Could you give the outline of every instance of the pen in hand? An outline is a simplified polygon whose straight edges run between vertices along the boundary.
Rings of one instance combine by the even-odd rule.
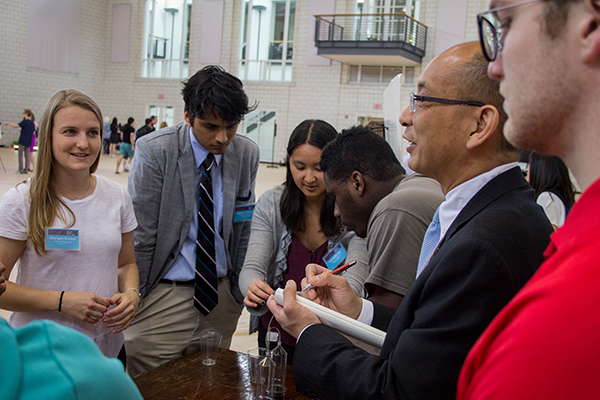
[[[337,268],[332,271],[332,274],[337,275],[338,275],[345,271],[356,264],[357,262],[358,261],[353,261],[351,262],[343,265]],[[307,286],[302,289],[302,292],[315,288],[315,286],[309,283]]]

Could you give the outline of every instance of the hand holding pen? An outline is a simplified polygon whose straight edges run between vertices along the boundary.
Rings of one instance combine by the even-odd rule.
[[[344,272],[351,267],[355,265],[356,265],[357,261],[353,261],[351,262],[343,265],[333,270],[332,273],[334,275],[339,275]],[[315,286],[309,283],[309,284],[302,289],[302,292],[315,288]]]

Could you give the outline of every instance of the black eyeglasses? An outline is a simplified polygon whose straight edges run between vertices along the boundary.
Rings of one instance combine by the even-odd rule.
[[[524,2],[500,7],[482,12],[477,15],[477,20],[480,43],[484,54],[489,63],[497,59],[498,51],[502,49],[504,41],[503,30],[502,25],[497,16],[497,12],[519,6],[520,6],[544,0],[530,0]]]
[[[471,101],[454,100],[441,98],[424,96],[416,95],[411,91],[410,98],[410,111],[414,113],[416,110],[416,101],[431,102],[453,105],[463,105],[476,106],[480,107],[486,105],[483,103]]]

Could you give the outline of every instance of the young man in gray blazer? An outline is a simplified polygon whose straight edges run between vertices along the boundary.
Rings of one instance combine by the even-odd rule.
[[[224,336],[220,347],[228,348],[242,309],[242,296],[237,285],[239,275],[245,256],[250,230],[249,214],[240,212],[241,208],[254,204],[255,182],[259,160],[259,147],[246,137],[236,135],[239,123],[251,109],[241,81],[217,66],[209,66],[199,71],[186,82],[182,91],[185,104],[185,122],[146,135],[136,143],[136,158],[129,175],[128,188],[139,225],[135,232],[135,253],[139,271],[142,301],[133,322],[126,332],[127,369],[131,377],[199,348],[198,335],[204,329],[216,330]],[[211,224],[214,237],[209,244],[213,247],[212,272],[215,277],[213,306],[208,309],[201,304],[202,275],[199,269],[197,252],[204,251],[197,242],[199,230],[198,222],[203,176],[208,172],[211,189]]]

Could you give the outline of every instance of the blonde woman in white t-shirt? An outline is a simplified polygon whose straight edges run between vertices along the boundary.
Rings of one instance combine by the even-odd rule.
[[[89,96],[74,90],[65,90],[59,92],[50,99],[42,116],[38,141],[39,153],[35,174],[31,179],[18,185],[3,196],[0,206],[3,221],[0,225],[0,262],[7,267],[4,275],[7,280],[13,267],[19,260],[19,268],[16,282],[6,282],[6,293],[0,299],[0,308],[12,311],[10,322],[15,328],[37,319],[49,319],[83,332],[93,339],[105,355],[116,358],[123,344],[123,331],[132,321],[139,303],[138,272],[135,261],[133,231],[137,225],[129,195],[121,186],[99,175],[94,175],[99,163],[102,144],[102,117],[99,107]]]

